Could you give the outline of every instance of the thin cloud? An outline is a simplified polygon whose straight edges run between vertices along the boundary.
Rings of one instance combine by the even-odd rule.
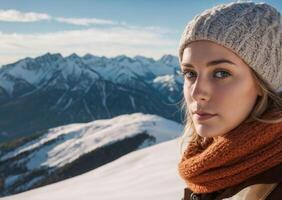
[[[40,33],[6,33],[0,32],[0,39],[1,43],[0,52],[0,65],[11,63],[26,57],[34,57],[47,53],[45,52],[56,53],[60,53],[65,56],[75,52],[80,55],[83,55],[89,53],[100,56],[106,56],[110,57],[122,54],[125,54],[129,56],[141,55],[155,58],[159,58],[164,54],[176,54],[177,41],[173,40],[169,35],[174,31],[155,26],[151,26],[143,27],[130,25],[125,22],[118,22],[94,18],[74,18],[54,17],[44,13],[39,13],[31,12],[25,13],[15,10],[0,10],[0,21],[19,22],[30,22],[46,20],[50,20],[70,24],[82,26],[99,25],[110,25],[108,26],[96,26],[96,28],[81,29],[54,32]]]
[[[9,22],[24,22],[22,23],[29,22],[34,22],[48,20],[52,20],[57,21],[63,23],[77,25],[85,26],[94,25],[115,25],[119,23],[115,22],[114,22],[110,20],[99,19],[95,18],[75,18],[55,17],[51,16],[45,13],[29,12],[23,12],[18,10],[10,9],[8,10],[0,10],[0,21]]]
[[[106,20],[94,18],[69,18],[59,17],[54,19],[56,20],[56,21],[69,24],[78,25],[86,26],[93,25],[113,25],[117,24],[117,23],[110,20]]]
[[[47,20],[51,19],[51,15],[50,17],[49,15],[44,13],[28,12],[25,13],[17,10],[10,9],[8,10],[0,10],[0,21],[11,22],[34,22],[38,21]]]
[[[49,33],[27,34],[21,34],[17,33],[9,34],[0,32],[0,40],[1,42],[0,55],[6,55],[6,57],[0,57],[2,63],[10,63],[22,58],[29,56],[32,57],[38,56],[47,52],[56,53],[58,52],[64,55],[68,55],[74,52],[80,55],[83,55],[89,53],[100,56],[104,55],[109,57],[124,54],[131,56],[140,55],[157,58],[161,57],[164,54],[176,54],[177,41],[170,39],[160,31],[154,29],[151,30],[139,28],[117,27],[111,27],[109,28],[92,28],[84,30],[78,30],[64,31]]]

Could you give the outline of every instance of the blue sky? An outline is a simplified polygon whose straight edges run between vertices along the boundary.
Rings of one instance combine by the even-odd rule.
[[[81,56],[89,52],[94,55],[111,57],[123,54],[130,56],[141,55],[157,59],[165,54],[177,55],[177,47],[180,36],[186,24],[190,20],[196,15],[206,9],[222,3],[234,2],[229,0],[200,0],[196,1],[188,0],[176,0],[172,1],[156,0],[153,1],[145,0],[49,0],[0,0],[0,65],[10,63],[25,57],[35,57],[49,52],[54,53],[60,53],[65,56],[75,53]],[[265,1],[252,1],[255,2],[267,2],[282,12],[282,1],[278,0],[267,0]]]

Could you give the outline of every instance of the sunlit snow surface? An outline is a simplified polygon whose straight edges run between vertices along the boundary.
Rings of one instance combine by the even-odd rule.
[[[24,161],[19,159],[18,162],[25,162],[28,169],[31,170],[42,167],[61,167],[73,161],[83,155],[98,148],[137,134],[145,132],[155,138],[157,143],[167,141],[178,137],[181,133],[182,129],[182,125],[170,120],[165,119],[156,115],[152,115],[139,113],[123,115],[111,119],[99,120],[87,123],[73,124],[51,129],[48,133],[39,138],[24,145],[0,157],[0,161],[4,161],[17,155],[28,151],[35,150],[30,154],[28,158],[23,157]]]
[[[180,178],[177,171],[177,164],[180,158],[179,144],[178,143],[179,139],[174,139],[153,146],[130,153],[116,160],[101,167],[79,176],[50,185],[5,198],[2,200],[134,200],[180,200],[183,195],[183,189],[185,186],[183,182]]]

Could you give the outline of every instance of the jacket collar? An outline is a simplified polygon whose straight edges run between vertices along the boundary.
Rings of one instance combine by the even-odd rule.
[[[228,198],[233,196],[246,187],[256,184],[280,183],[282,179],[282,163],[280,163],[280,164],[267,170],[268,171],[263,172],[248,179],[244,182],[232,187],[226,188],[222,190],[211,193],[203,194],[199,194],[201,200],[217,199]],[[188,188],[184,188],[184,200],[190,200],[190,196],[191,196],[193,192]]]

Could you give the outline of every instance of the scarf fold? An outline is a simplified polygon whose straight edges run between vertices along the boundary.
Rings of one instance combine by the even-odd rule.
[[[282,122],[273,124],[254,121],[252,122],[242,123],[238,126],[226,134],[218,137],[205,149],[201,151],[199,145],[194,143],[189,143],[178,165],[178,170],[179,174],[185,181],[189,189],[196,193],[208,193],[220,190],[241,183],[251,177],[267,170],[281,163],[282,163]]]

